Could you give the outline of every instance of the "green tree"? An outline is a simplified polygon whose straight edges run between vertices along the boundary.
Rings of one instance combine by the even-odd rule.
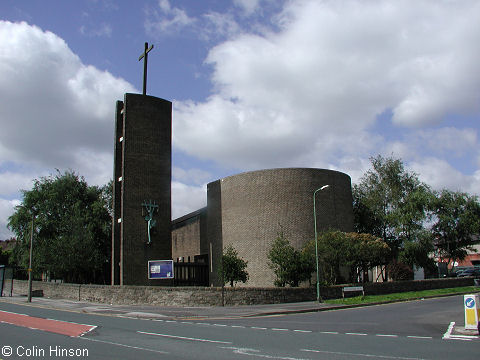
[[[287,285],[294,287],[299,286],[299,283],[303,281],[310,280],[312,272],[315,270],[315,259],[307,249],[296,250],[284,236],[282,232],[281,232],[273,243],[271,248],[268,254],[269,266],[274,272],[276,276],[274,283],[275,286],[285,287]]]
[[[345,233],[340,231],[327,231],[318,235],[319,274],[321,279],[327,284],[336,284],[342,282],[344,280],[341,274],[341,268],[346,265],[346,254],[348,253],[349,249],[347,242],[345,238]],[[306,247],[307,251],[315,258],[315,241],[311,240]]]
[[[448,260],[448,263],[464,259],[467,254],[467,250],[474,251],[473,245],[479,242],[480,228],[480,204],[476,196],[470,196],[466,193],[443,190],[435,198],[432,205],[433,217],[432,231],[436,248],[440,257]]]
[[[381,239],[370,234],[352,232],[354,233],[346,233],[345,238],[346,246],[348,247],[345,258],[345,262],[350,266],[354,281],[361,277],[363,283],[368,277],[368,270],[381,265],[385,265],[390,251],[388,244]]]
[[[339,231],[328,231],[319,235],[318,240],[319,268],[323,279],[327,284],[337,284],[346,280],[341,276],[341,268],[350,269],[351,281],[357,281],[361,273],[366,274],[368,270],[376,266],[385,264],[390,250],[387,244],[381,239],[370,234],[346,233]],[[313,254],[315,250],[315,242],[312,240],[308,245],[308,251]],[[362,279],[365,280],[367,277],[363,275]]]
[[[34,242],[33,267],[37,275],[41,272],[47,272],[53,277],[62,278],[66,281],[82,283],[93,282],[108,282],[111,241],[111,218],[108,212],[108,206],[106,197],[102,195],[102,189],[95,186],[88,186],[84,179],[72,172],[58,173],[54,176],[44,177],[34,181],[33,190],[23,190],[23,199],[22,204],[16,207],[14,214],[10,216],[8,226],[16,235],[18,241],[13,251],[13,257],[18,265],[26,267],[28,263],[30,236],[31,214],[35,214],[34,227]]]
[[[432,240],[431,232],[426,230],[420,234],[417,241],[408,241],[404,243],[403,247],[400,252],[399,256],[399,260],[403,263],[407,265],[412,269],[415,267],[424,268],[427,275],[428,273],[432,274],[436,273],[436,266],[435,261],[432,257],[434,250],[434,246]]]
[[[247,283],[249,276],[246,270],[248,262],[244,260],[239,257],[237,252],[232,245],[228,245],[224,250],[222,257],[221,265],[219,271],[220,276],[223,280],[223,284],[230,283],[230,286],[233,287],[235,282],[242,281],[240,282]]]
[[[12,250],[3,250],[1,247],[0,250],[0,265],[9,265],[10,263],[10,259],[12,252]]]
[[[390,260],[398,259],[399,254],[405,242],[418,242],[425,225],[432,196],[429,186],[421,182],[416,174],[405,170],[403,163],[400,159],[379,157],[371,158],[372,168],[361,179],[360,183],[353,186],[355,230],[361,233],[369,233],[386,241],[390,248]]]

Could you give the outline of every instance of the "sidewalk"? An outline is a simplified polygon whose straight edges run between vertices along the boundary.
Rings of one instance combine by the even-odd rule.
[[[306,302],[260,305],[251,305],[216,307],[182,307],[143,305],[113,305],[97,303],[82,302],[70,300],[45,298],[41,297],[33,297],[30,305],[25,296],[14,296],[12,297],[1,297],[0,302],[14,303],[62,310],[75,311],[85,313],[131,317],[151,319],[158,318],[181,319],[200,319],[233,318],[274,315],[281,314],[324,311],[339,308],[343,308],[346,306],[312,302]]]

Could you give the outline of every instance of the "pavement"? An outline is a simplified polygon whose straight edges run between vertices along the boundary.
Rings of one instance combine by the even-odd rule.
[[[16,295],[9,297],[0,297],[0,302],[13,303],[24,305],[90,314],[145,319],[190,320],[200,320],[231,319],[266,316],[281,315],[312,312],[329,311],[350,308],[386,304],[384,303],[376,303],[357,305],[341,305],[313,302],[304,302],[273,304],[229,306],[214,306],[184,307],[149,305],[113,305],[101,303],[84,302],[71,300],[39,297],[33,297],[31,303],[27,302],[26,296]],[[479,331],[466,329],[458,325],[449,327],[450,337],[465,336],[476,338],[480,338]]]
[[[178,307],[172,306],[144,305],[113,305],[101,303],[95,303],[61,299],[56,299],[40,297],[32,297],[32,303],[28,304],[26,296],[14,296],[10,297],[1,297],[0,302],[4,302],[48,308],[101,315],[108,315],[141,318],[152,319],[158,318],[181,319],[202,319],[235,318],[275,315],[283,314],[313,312],[331,310],[339,308],[345,308],[345,305],[336,305],[314,302],[305,302],[259,305],[221,306]]]

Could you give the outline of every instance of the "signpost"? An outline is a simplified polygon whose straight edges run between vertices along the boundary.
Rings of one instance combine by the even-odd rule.
[[[148,279],[173,279],[174,277],[173,260],[154,260],[152,261],[148,261]]]
[[[464,295],[465,320],[465,329],[478,330],[479,326],[480,308],[479,299],[479,295]]]

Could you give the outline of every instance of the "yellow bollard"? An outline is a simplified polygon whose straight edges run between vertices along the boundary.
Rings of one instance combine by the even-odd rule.
[[[465,329],[479,330],[480,306],[479,299],[479,295],[464,295],[465,320]]]

